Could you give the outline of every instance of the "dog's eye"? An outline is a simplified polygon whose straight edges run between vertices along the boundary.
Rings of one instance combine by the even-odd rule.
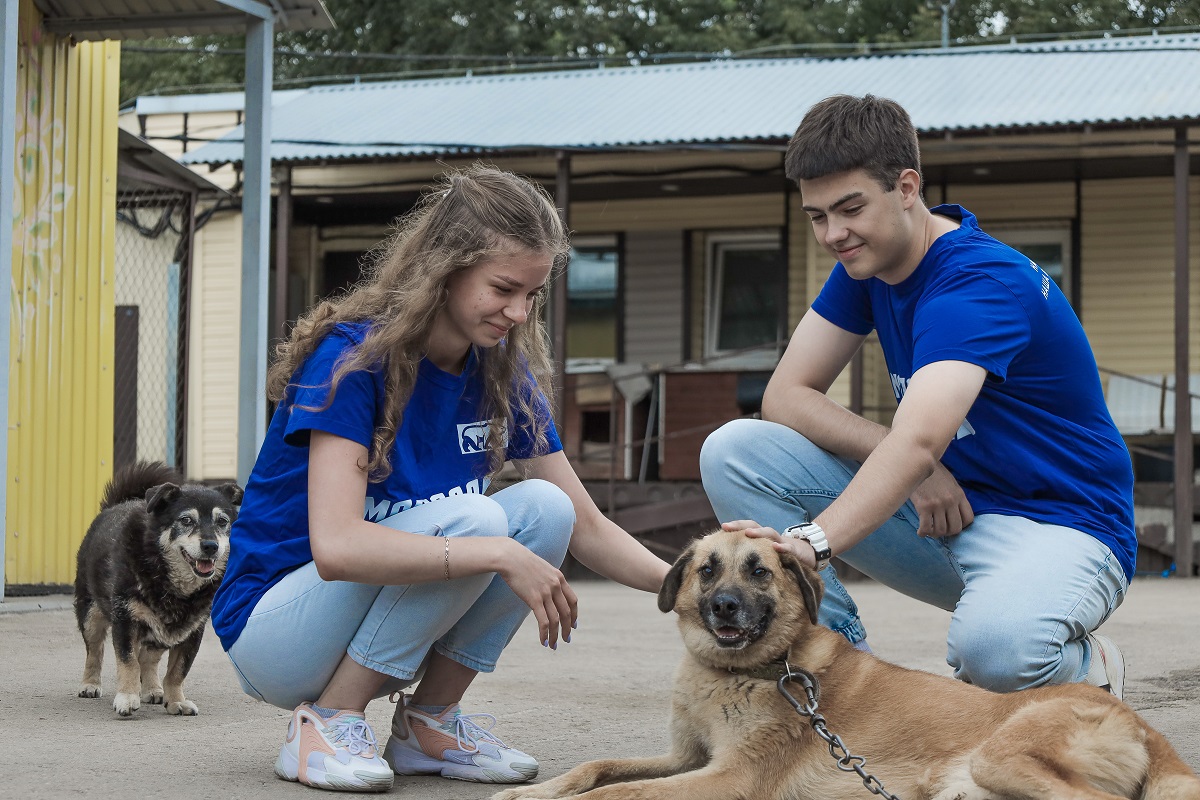
[[[711,566],[706,564],[699,569],[699,572],[702,577],[709,578],[713,576],[714,572]]]
[[[187,516],[180,516],[177,521],[183,527],[188,528],[192,527],[196,524],[193,519]]]
[[[766,568],[760,566],[754,569],[751,573],[752,577],[760,578],[765,576],[769,573]]]

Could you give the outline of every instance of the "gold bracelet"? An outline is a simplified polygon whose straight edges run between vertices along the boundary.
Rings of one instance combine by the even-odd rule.
[[[444,579],[449,582],[450,579],[450,557],[449,540],[448,537],[444,539]]]

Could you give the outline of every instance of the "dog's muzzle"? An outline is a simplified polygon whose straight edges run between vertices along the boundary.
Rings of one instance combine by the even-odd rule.
[[[727,648],[742,648],[754,642],[764,634],[773,613],[773,606],[747,600],[739,589],[721,586],[702,601],[701,616],[719,646]]]

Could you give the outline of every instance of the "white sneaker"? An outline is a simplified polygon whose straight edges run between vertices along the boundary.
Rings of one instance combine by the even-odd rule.
[[[361,713],[342,711],[328,719],[322,717],[306,702],[295,709],[288,730],[287,738],[280,751],[274,771],[281,778],[324,789],[362,792],[366,791],[381,792],[389,790],[394,783],[394,773],[378,755],[374,734]]]
[[[438,718],[408,707],[408,696],[402,694],[393,720],[390,738],[385,748],[384,757],[398,775],[436,774],[448,778],[487,783],[521,783],[535,778],[540,767],[534,758],[505,744],[489,731],[496,719],[490,714],[461,714],[456,704]]]
[[[1086,636],[1091,646],[1091,661],[1085,683],[1108,690],[1119,699],[1123,699],[1123,688],[1125,673],[1123,656],[1119,648],[1108,637],[1093,633]]]

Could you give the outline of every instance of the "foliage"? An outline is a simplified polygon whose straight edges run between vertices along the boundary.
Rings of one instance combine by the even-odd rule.
[[[326,0],[337,27],[331,30],[276,33],[275,86],[297,86],[326,81],[349,81],[358,76],[393,77],[578,65],[649,63],[717,55],[781,55],[847,53],[886,46],[936,46],[941,36],[943,0],[487,0]],[[949,13],[949,34],[957,44],[1044,34],[1049,38],[1080,32],[1111,32],[1200,26],[1200,0],[945,0]],[[240,89],[244,75],[244,40],[236,36],[198,36],[185,39],[127,42],[122,58],[121,94],[126,100],[144,94]]]

